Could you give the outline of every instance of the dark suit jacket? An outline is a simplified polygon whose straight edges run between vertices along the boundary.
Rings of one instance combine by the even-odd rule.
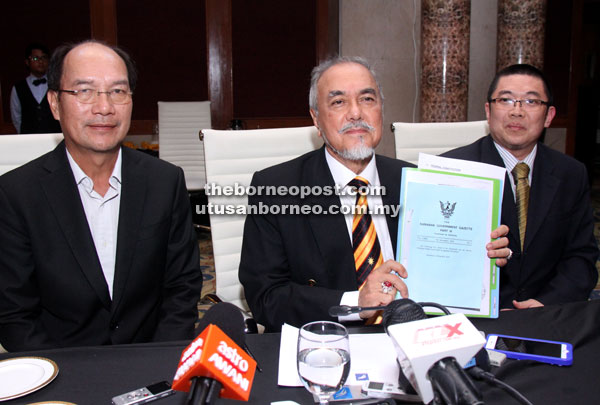
[[[336,320],[328,315],[329,306],[339,305],[343,292],[358,290],[352,247],[343,215],[280,215],[266,214],[262,215],[248,215],[246,220],[239,273],[240,280],[244,287],[245,295],[254,317],[270,331],[278,331],[283,323],[299,326],[314,320]],[[253,186],[334,186],[334,181],[326,162],[325,151],[321,148],[290,161],[255,173],[252,182]],[[402,167],[410,165],[406,162],[377,156],[376,163],[381,183],[388,191],[382,198],[384,205],[398,205],[399,193]],[[251,196],[248,201],[253,205],[305,205],[321,207],[325,213],[330,206],[340,207],[339,196],[334,194],[329,196],[310,196],[303,200],[298,196]],[[396,248],[398,219],[387,216],[387,220],[393,248]]]
[[[0,177],[0,329],[0,342],[9,351],[28,350],[53,347],[113,344],[192,338],[202,283],[197,242],[192,226],[190,206],[181,169],[155,158],[124,147],[122,154],[122,181],[113,296],[111,300],[63,142],[55,150]]]
[[[509,227],[509,246],[514,252],[512,259],[500,271],[500,307],[512,308],[512,299],[520,301],[533,298],[547,305],[587,299],[597,280],[598,275],[595,265],[598,255],[598,248],[593,232],[594,226],[587,173],[584,165],[574,159],[538,143],[531,184],[527,226],[523,252],[520,246],[516,204],[507,174],[504,191],[501,222]],[[489,134],[470,145],[447,152],[443,156],[482,162],[504,167],[504,163]]]

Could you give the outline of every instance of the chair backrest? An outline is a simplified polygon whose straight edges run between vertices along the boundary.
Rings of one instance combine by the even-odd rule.
[[[318,148],[322,145],[316,127],[305,127],[231,131],[203,130],[207,184],[249,186],[254,172],[291,159]],[[224,301],[230,302],[245,310],[249,310],[244,297],[243,289],[238,278],[245,215],[211,215],[210,218],[216,278],[216,293]],[[211,204],[224,204],[247,205],[247,195],[229,197],[208,195],[208,199]],[[207,187],[207,193],[211,191]]]
[[[158,101],[159,157],[182,168],[185,176],[187,190],[202,190],[206,181],[204,162],[203,146],[199,139],[199,131],[204,128],[211,128],[210,101],[186,102],[168,102]]]
[[[0,135],[0,175],[20,166],[54,149],[63,139],[63,133],[51,133],[49,134],[31,134],[9,135]]]
[[[419,152],[438,155],[458,147],[467,145],[488,134],[490,131],[486,120],[481,121],[440,123],[410,123],[396,122],[392,124],[395,138],[396,158],[412,163],[417,164]]]

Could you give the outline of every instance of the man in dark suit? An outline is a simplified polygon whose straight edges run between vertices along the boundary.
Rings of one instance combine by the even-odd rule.
[[[545,77],[538,69],[529,65],[512,65],[498,72],[490,86],[485,110],[491,134],[470,145],[448,152],[444,156],[482,162],[507,167],[502,212],[502,223],[509,226],[509,247],[514,253],[506,266],[501,269],[500,308],[526,308],[586,299],[596,284],[598,275],[595,265],[598,255],[598,247],[593,233],[594,223],[592,214],[587,173],[584,165],[572,158],[549,148],[539,141],[544,131],[550,124],[555,115],[551,90]],[[518,185],[517,164],[526,169],[522,183],[529,188],[528,207],[522,206],[527,215],[520,214],[521,200]],[[520,223],[519,218],[524,217],[526,222]]]
[[[16,84],[12,89],[10,101],[11,117],[17,133],[27,134],[30,133],[57,133],[61,131],[59,122],[53,118],[46,95],[48,87],[46,74],[48,67],[49,53],[48,49],[45,45],[38,43],[31,43],[26,47],[25,56],[25,63],[30,73],[27,77]]]
[[[398,225],[398,219],[393,213],[369,215],[367,230],[361,235],[362,219],[341,213],[344,208],[354,208],[357,199],[352,181],[360,177],[373,187],[385,187],[385,195],[369,194],[366,199],[370,210],[398,208],[401,169],[409,164],[402,161],[374,155],[374,149],[381,139],[383,122],[383,96],[374,74],[366,61],[360,58],[336,58],[322,63],[313,70],[310,93],[310,111],[313,121],[325,143],[324,147],[293,160],[258,172],[253,177],[252,186],[311,187],[314,192],[306,198],[296,195],[257,195],[249,197],[249,205],[276,208],[305,206],[301,214],[269,213],[248,215],[245,225],[239,276],[244,288],[246,298],[254,316],[269,331],[279,331],[283,322],[298,326],[314,320],[339,320],[328,315],[329,307],[340,304],[359,305],[364,307],[387,305],[398,290],[404,298],[409,294],[403,280],[407,275],[406,269],[394,260]],[[488,244],[488,254],[493,257],[507,257],[506,237]],[[372,318],[374,311],[364,311],[359,315],[338,319],[347,321]],[[361,250],[362,236],[374,240],[373,249]],[[506,226],[495,231],[493,239],[506,233]],[[336,185],[343,195],[334,193]]]
[[[54,347],[113,344],[187,339],[192,338],[202,282],[197,243],[191,221],[191,213],[182,170],[163,161],[120,146],[131,124],[132,92],[137,82],[132,60],[122,51],[94,41],[79,44],[63,46],[56,50],[50,63],[48,99],[54,115],[60,121],[65,139],[55,150],[19,168],[0,177],[0,343],[9,351],[29,350]]]

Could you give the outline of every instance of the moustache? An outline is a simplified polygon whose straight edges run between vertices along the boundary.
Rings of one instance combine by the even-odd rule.
[[[367,123],[361,120],[362,121],[357,121],[348,123],[341,128],[337,133],[342,134],[348,130],[353,129],[365,129],[369,131],[374,131],[372,130],[376,129]]]

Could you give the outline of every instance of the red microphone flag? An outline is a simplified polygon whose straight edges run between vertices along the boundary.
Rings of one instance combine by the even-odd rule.
[[[175,390],[189,392],[191,385],[191,378],[196,377],[207,377],[219,381],[223,387],[220,393],[220,397],[246,401],[248,400],[254,377],[256,365],[256,361],[252,358],[232,340],[216,325],[210,324],[183,352],[171,387]]]

